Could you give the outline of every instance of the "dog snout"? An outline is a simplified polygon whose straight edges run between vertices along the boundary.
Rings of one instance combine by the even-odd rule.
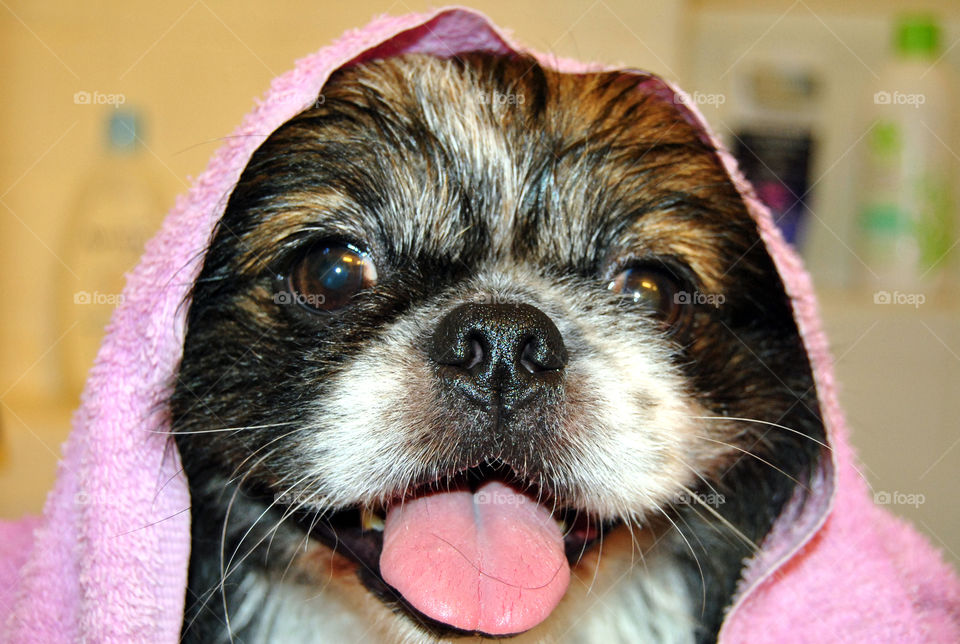
[[[467,303],[454,308],[441,319],[430,338],[428,354],[437,366],[438,377],[445,384],[460,390],[475,402],[488,409],[498,406],[510,410],[520,406],[545,389],[560,386],[568,357],[561,333],[548,315],[530,304],[493,304]]]

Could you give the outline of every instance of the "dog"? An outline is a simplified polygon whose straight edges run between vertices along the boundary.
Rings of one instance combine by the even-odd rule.
[[[787,294],[753,221],[708,139],[674,100],[639,88],[635,72],[560,74],[525,56],[472,53],[447,59],[414,54],[350,65],[330,76],[318,101],[270,134],[252,156],[227,201],[189,298],[183,355],[169,402],[173,432],[192,495],[192,548],[182,636],[186,642],[421,642],[512,637],[519,642],[705,642],[715,640],[743,569],[789,500],[803,501],[825,436],[813,376]]]

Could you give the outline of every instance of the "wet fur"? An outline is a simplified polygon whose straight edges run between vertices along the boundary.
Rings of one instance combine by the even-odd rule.
[[[171,402],[174,430],[192,493],[193,540],[184,640],[228,641],[227,621],[237,642],[278,639],[433,641],[439,632],[404,610],[385,588],[374,594],[358,581],[367,573],[306,533],[335,509],[379,503],[416,485],[488,458],[503,460],[567,504],[598,518],[625,521],[575,567],[569,592],[549,619],[516,641],[709,641],[714,639],[744,564],[786,502],[811,476],[823,434],[813,380],[786,294],[754,224],[710,145],[670,100],[638,89],[636,74],[561,75],[524,58],[473,54],[445,60],[413,55],[339,70],[324,87],[322,102],[280,127],[257,150],[232,193],[191,296],[183,358]],[[422,342],[440,315],[464,301],[523,301],[544,310],[562,332],[571,357],[561,395],[498,427],[435,387]],[[276,279],[312,242],[329,238],[357,241],[369,249],[381,278],[340,314],[318,316],[276,302]],[[637,262],[654,263],[675,274],[692,291],[715,299],[689,305],[684,325],[668,333],[644,309],[626,304],[605,288],[616,271]],[[724,500],[711,508],[691,498],[691,492]],[[760,421],[713,420],[719,416]]]

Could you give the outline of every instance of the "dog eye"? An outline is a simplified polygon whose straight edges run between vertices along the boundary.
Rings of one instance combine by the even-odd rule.
[[[663,271],[658,269],[644,267],[627,268],[617,274],[609,284],[607,288],[628,300],[651,309],[667,325],[672,325],[680,316],[682,301],[678,296],[679,288],[677,281],[671,276]]]
[[[337,243],[323,243],[311,249],[294,268],[289,277],[288,288],[295,301],[302,306],[312,311],[331,311],[344,307],[356,293],[363,289],[372,287],[376,283],[377,275],[376,269],[368,255],[351,244]]]

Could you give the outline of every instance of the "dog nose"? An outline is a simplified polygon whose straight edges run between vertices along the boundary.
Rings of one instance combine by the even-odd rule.
[[[558,387],[562,381],[562,371],[567,362],[567,352],[559,329],[542,310],[527,304],[494,304],[468,303],[455,308],[443,317],[437,325],[429,342],[428,353],[437,366],[437,373],[442,382],[461,391],[475,402],[488,409],[499,406],[508,411],[517,408],[546,389]]]

